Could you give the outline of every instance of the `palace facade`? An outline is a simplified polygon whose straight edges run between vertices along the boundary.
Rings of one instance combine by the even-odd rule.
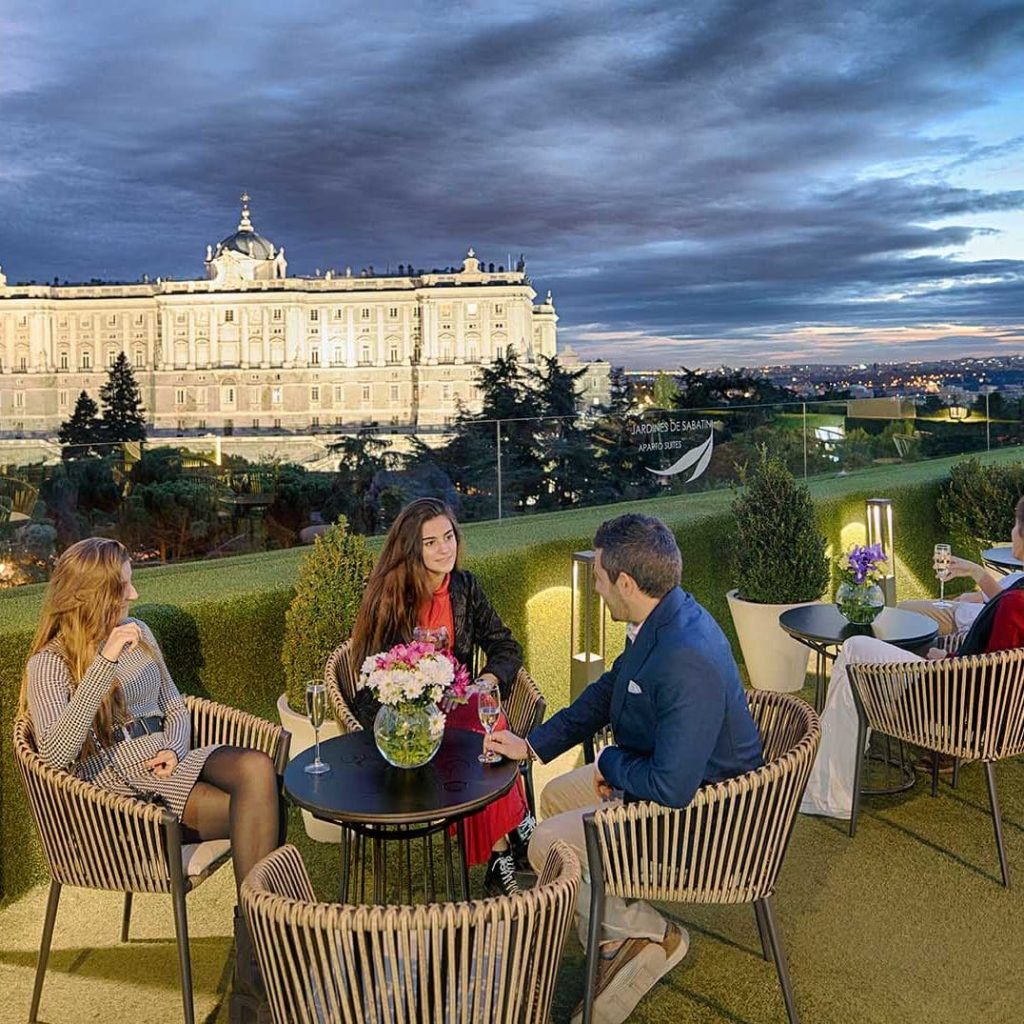
[[[123,350],[133,366],[152,427],[159,434],[313,432],[352,429],[361,426],[441,429],[456,416],[459,403],[478,410],[477,370],[511,346],[525,366],[555,354],[557,317],[550,294],[540,303],[521,260],[516,269],[481,263],[471,248],[457,271],[428,273],[400,265],[396,273],[327,273],[313,277],[288,277],[285,251],[255,231],[245,194],[237,230],[206,250],[205,279],[80,285],[13,285],[0,270],[0,436],[50,437],[69,416],[82,389],[97,399],[109,366]]]

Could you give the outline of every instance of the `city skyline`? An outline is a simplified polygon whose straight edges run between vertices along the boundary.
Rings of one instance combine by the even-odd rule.
[[[293,273],[414,263],[419,268],[457,264],[471,244],[484,261],[503,264],[523,251],[539,291],[554,291],[561,345],[572,344],[582,356],[638,368],[940,358],[1021,351],[1024,337],[1024,177],[1018,167],[1024,140],[1024,11],[994,2],[915,4],[685,3],[519,4],[509,11],[475,4],[381,4],[371,18],[362,7],[311,2],[287,11],[262,3],[124,11],[109,3],[74,12],[52,3],[0,14],[0,261],[9,280],[200,278],[205,248],[233,229],[239,192],[249,190],[257,229],[286,249]]]

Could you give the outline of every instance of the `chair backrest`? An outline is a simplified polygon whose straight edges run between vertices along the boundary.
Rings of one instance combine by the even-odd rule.
[[[278,772],[282,774],[289,759],[290,734],[275,724],[246,712],[212,701],[192,695],[185,695],[184,699],[190,713],[192,730],[192,747],[220,744],[244,747],[266,753],[274,762]]]
[[[765,766],[718,784],[701,787],[688,807],[674,810],[648,801],[597,810],[593,817],[603,864],[606,892],[623,897],[698,903],[747,903],[772,893],[820,738],[819,718],[811,707],[793,695],[754,690],[748,694],[749,707],[761,734]]]
[[[504,708],[510,730],[523,738],[533,729],[542,723],[546,709],[546,702],[540,690],[525,668],[521,667],[512,683]]]
[[[351,906],[317,903],[299,852],[289,844],[258,862],[242,885],[241,898],[276,1024],[311,1024],[315,1022],[384,1024],[422,1022],[525,1024],[547,1022],[562,949],[575,908],[580,880],[580,864],[568,845],[555,842],[537,885],[528,892],[481,901],[420,906]]]
[[[346,641],[331,654],[325,667],[324,680],[330,708],[342,734],[361,731],[362,727],[353,712],[356,690],[357,677],[350,660],[351,641]]]
[[[848,664],[849,679],[873,729],[934,751],[966,759],[992,760],[1024,754],[1024,648],[993,653],[939,660],[879,664],[857,663]]]
[[[169,892],[170,886],[168,831],[179,829],[173,815],[155,806],[143,804],[134,798],[118,795],[50,766],[37,751],[29,718],[23,715],[16,718],[13,738],[15,754],[31,811],[39,831],[47,863],[54,878],[64,884],[115,891]]]

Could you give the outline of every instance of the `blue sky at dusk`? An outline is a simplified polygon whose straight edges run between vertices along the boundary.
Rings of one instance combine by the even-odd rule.
[[[424,3],[67,4],[44,1],[0,7],[0,261],[10,280],[200,278],[206,246],[235,230],[240,191],[251,192],[255,227],[286,250],[291,273],[409,263],[426,268],[456,264],[471,244],[486,262],[524,252],[538,292],[554,291],[562,339],[584,354],[635,367],[930,358],[1024,350],[1024,5],[1000,2],[738,2]]]

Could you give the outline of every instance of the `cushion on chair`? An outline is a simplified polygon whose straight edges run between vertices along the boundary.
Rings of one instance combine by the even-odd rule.
[[[186,877],[193,878],[208,875],[230,854],[230,839],[218,839],[198,843],[186,844],[181,847],[183,872]]]

